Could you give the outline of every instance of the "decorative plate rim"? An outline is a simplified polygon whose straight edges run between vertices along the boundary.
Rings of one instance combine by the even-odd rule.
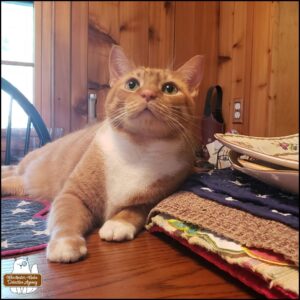
[[[299,172],[295,170],[273,170],[275,171],[269,170],[262,170],[254,169],[242,166],[240,164],[237,160],[237,157],[241,156],[243,154],[233,151],[235,150],[230,150],[228,154],[228,157],[231,164],[234,169],[257,179],[268,184],[272,185],[290,192],[293,193],[299,194],[299,187],[294,186],[295,182],[299,182]],[[285,176],[289,176],[290,179],[292,179],[293,184],[288,186],[288,188],[285,184],[284,186],[281,181],[275,181],[272,179],[272,175]],[[266,178],[263,176],[267,176]]]
[[[268,140],[285,139],[288,137],[295,137],[299,135],[297,134],[291,135],[283,137],[276,137],[272,138],[268,137],[264,138],[265,137],[255,137],[243,135],[233,134],[225,134],[217,133],[213,136],[218,140],[229,148],[243,154],[245,154],[254,158],[264,160],[271,163],[282,166],[290,168],[297,170],[299,170],[299,161],[298,161],[276,157],[273,156],[262,152],[251,150],[226,140],[226,136],[236,137],[253,138],[263,140]]]

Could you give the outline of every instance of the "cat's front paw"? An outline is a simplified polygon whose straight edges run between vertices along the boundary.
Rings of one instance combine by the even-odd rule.
[[[99,231],[100,238],[107,241],[120,241],[131,240],[135,237],[136,230],[135,226],[129,223],[130,222],[123,221],[109,220],[104,223],[104,224]]]
[[[86,244],[84,238],[78,236],[72,237],[63,237],[55,238],[51,239],[47,247],[47,259],[50,261],[55,262],[68,263],[78,261],[82,257],[86,255],[87,251]]]

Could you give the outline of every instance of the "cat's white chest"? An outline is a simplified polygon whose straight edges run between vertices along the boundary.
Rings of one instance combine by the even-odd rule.
[[[105,218],[111,217],[115,208],[121,206],[128,204],[131,198],[139,193],[143,193],[148,187],[159,179],[169,175],[171,176],[180,170],[186,162],[178,160],[178,153],[180,146],[179,142],[171,141],[156,141],[146,147],[137,144],[121,133],[112,129],[109,124],[97,135],[97,142],[100,147],[104,157],[105,171],[105,180],[107,197]]]

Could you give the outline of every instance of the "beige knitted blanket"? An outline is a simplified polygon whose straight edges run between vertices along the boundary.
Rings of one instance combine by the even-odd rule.
[[[299,266],[299,231],[281,223],[271,220],[261,218],[240,210],[222,205],[210,200],[204,199],[190,192],[181,191],[166,198],[153,208],[149,214],[147,222],[149,224],[151,217],[159,213],[164,213],[183,221],[196,225],[202,228],[207,229],[217,234],[233,240],[247,247],[253,247],[271,250],[282,255],[287,259]]]

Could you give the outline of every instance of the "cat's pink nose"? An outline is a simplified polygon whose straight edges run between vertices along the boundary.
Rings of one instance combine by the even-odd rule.
[[[147,89],[145,89],[141,91],[141,97],[142,97],[147,101],[149,101],[154,99],[158,96],[157,95],[153,90]]]

